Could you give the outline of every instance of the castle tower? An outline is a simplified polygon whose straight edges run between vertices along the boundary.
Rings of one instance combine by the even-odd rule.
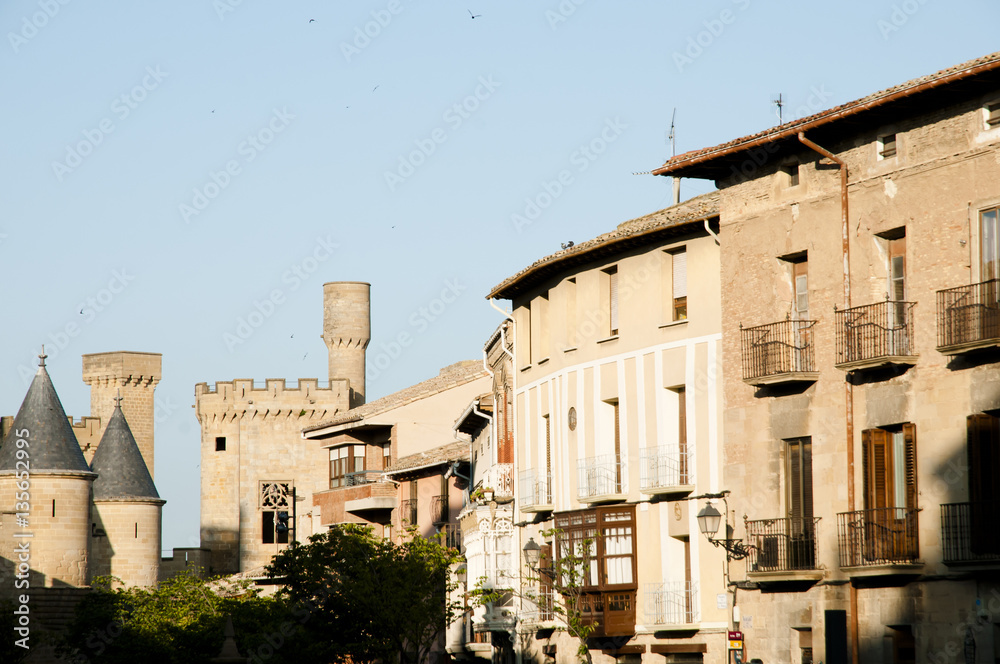
[[[43,353],[39,367],[0,451],[0,494],[10,501],[2,513],[0,556],[4,561],[4,586],[17,587],[8,578],[20,559],[29,565],[28,587],[85,586],[90,583],[91,525],[90,519],[92,484],[96,477],[87,464],[45,366]],[[30,491],[25,496],[23,483],[26,475],[30,482]]]
[[[351,390],[350,409],[365,404],[365,373],[366,349],[370,339],[370,284],[362,282],[331,282],[324,284],[324,329],[322,337],[328,349],[329,379],[348,379]]]
[[[129,424],[150,475],[154,477],[154,390],[161,378],[162,354],[120,351],[82,355],[83,381],[91,388],[91,417],[100,417],[101,425],[106,427],[116,407],[115,399],[120,393],[123,398],[123,412]]]
[[[120,578],[125,587],[155,585],[158,580],[160,558],[162,506],[166,501],[160,499],[120,404],[116,402],[115,407],[93,459],[91,468],[98,476],[93,485],[94,519],[92,523],[93,545],[92,576],[111,575]]]

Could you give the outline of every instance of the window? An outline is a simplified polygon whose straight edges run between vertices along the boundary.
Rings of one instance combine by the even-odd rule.
[[[531,306],[530,302],[524,305],[523,310],[523,315],[520,321],[519,321],[523,328],[517,331],[522,340],[521,344],[524,356],[522,360],[522,366],[527,367],[531,365],[533,361],[533,346],[536,342],[532,333],[532,315]]]
[[[287,527],[287,511],[262,510],[262,544],[287,544],[289,541],[289,531]],[[280,514],[284,515],[283,523],[285,527],[279,529],[278,526],[279,521],[277,517]]]
[[[785,175],[787,187],[794,187],[800,185],[800,164],[796,162],[782,166],[781,170]]]
[[[682,248],[671,252],[672,275],[672,321],[687,320],[687,272],[686,249]]]
[[[980,211],[981,251],[980,280],[985,281],[1000,279],[1000,266],[998,262],[1000,258],[1000,243],[998,243],[997,221],[1000,208],[995,207]]]
[[[996,515],[1000,509],[1000,418],[992,414],[980,413],[967,417],[967,455],[969,506],[971,521],[970,531],[972,552],[977,554],[1000,553],[1000,533],[995,526]]]
[[[888,159],[896,156],[897,150],[896,133],[881,136],[878,140],[878,156],[879,160]]]
[[[618,272],[617,266],[612,267],[604,270],[606,285],[606,291],[608,295],[608,305],[609,325],[608,332],[611,336],[618,335],[619,323]]]
[[[365,483],[365,445],[347,445],[330,449],[330,489]]]
[[[915,425],[908,423],[897,427],[869,429],[862,432],[863,452],[863,481],[864,503],[866,510],[893,508],[903,512],[911,512],[917,510],[916,440]]]
[[[986,105],[984,108],[985,124],[987,130],[995,127],[1000,126],[1000,102],[994,102]]]
[[[684,485],[691,484],[689,476],[689,467],[688,450],[686,430],[686,390],[683,386],[675,389],[677,397],[678,437],[679,465],[679,484]]]
[[[216,451],[226,451],[226,437],[220,436],[215,438],[215,447]]]
[[[550,338],[549,323],[549,293],[547,291],[539,296],[536,302],[535,310],[537,313],[537,325],[533,325],[532,328],[536,333],[533,338],[533,346],[532,355],[534,362],[541,363],[548,359],[549,355],[549,342]]]
[[[382,469],[384,470],[389,468],[391,464],[391,443],[382,443]]]
[[[811,529],[813,516],[812,468],[811,451],[811,438],[806,437],[786,441],[786,502],[787,514],[791,521],[791,534],[801,534]]]
[[[566,334],[564,351],[577,347],[577,323],[576,298],[577,284],[575,278],[571,278],[566,281],[565,287],[566,311]]]

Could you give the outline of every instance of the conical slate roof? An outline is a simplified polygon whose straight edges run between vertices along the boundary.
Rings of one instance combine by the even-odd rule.
[[[17,447],[14,442],[21,437],[18,432],[27,429],[28,435],[22,437],[29,442],[27,449],[30,474],[49,471],[89,472],[90,471],[55,389],[45,368],[43,354],[42,361],[16,416],[12,428],[0,449],[0,474],[21,469],[25,466],[16,467],[17,461],[25,461],[16,457]]]
[[[91,469],[99,475],[93,486],[94,500],[125,499],[160,499],[145,462],[119,404],[115,408],[93,458]]]

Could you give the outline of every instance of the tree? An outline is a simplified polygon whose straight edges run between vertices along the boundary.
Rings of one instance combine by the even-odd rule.
[[[541,614],[553,614],[562,624],[560,628],[578,641],[578,654],[581,660],[591,664],[592,660],[587,641],[600,625],[586,609],[586,599],[585,586],[588,579],[588,571],[595,555],[595,541],[592,537],[576,541],[574,546],[561,530],[553,529],[541,533],[546,538],[554,538],[559,548],[559,555],[553,558],[540,557],[539,564],[530,569],[525,579],[529,585],[528,589],[520,591],[506,588],[493,588],[485,584],[486,579],[480,579],[475,589],[470,594],[476,604],[483,606],[502,602],[511,593],[522,600],[522,606],[526,602],[534,605]],[[542,585],[540,590],[535,589],[536,584]]]
[[[450,567],[461,560],[460,554],[435,540],[414,536],[399,544],[374,535],[370,527],[344,525],[311,537],[308,544],[294,544],[276,556],[268,568],[269,575],[283,582],[282,598],[294,606],[307,606],[313,617],[304,626],[307,631],[326,636],[328,640],[311,639],[315,646],[311,661],[351,662],[355,664],[392,660],[397,654],[402,662],[422,662],[460,609],[460,604],[449,599],[455,586]]]

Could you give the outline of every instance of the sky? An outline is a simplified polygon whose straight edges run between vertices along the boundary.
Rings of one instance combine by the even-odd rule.
[[[163,499],[163,549],[198,545],[200,434],[193,408],[195,384],[243,378],[328,378],[322,331],[322,283],[363,280],[372,284],[369,401],[436,375],[447,364],[481,357],[483,344],[502,318],[484,298],[493,286],[569,241],[581,242],[671,204],[671,181],[645,174],[672,154],[667,138],[673,116],[677,153],[718,144],[778,124],[775,100],[780,93],[786,122],[995,51],[1000,4],[991,1],[877,0],[816,3],[752,0],[681,2],[574,0],[363,1],[275,0],[130,1],[8,0],[0,4],[0,120],[4,129],[0,184],[0,414],[16,414],[45,343],[48,369],[68,415],[89,414],[89,391],[81,379],[81,354],[122,350],[163,353],[163,377],[157,389],[155,481]],[[682,198],[712,190],[712,182],[683,181]],[[389,344],[404,332],[414,341],[396,354]]]

